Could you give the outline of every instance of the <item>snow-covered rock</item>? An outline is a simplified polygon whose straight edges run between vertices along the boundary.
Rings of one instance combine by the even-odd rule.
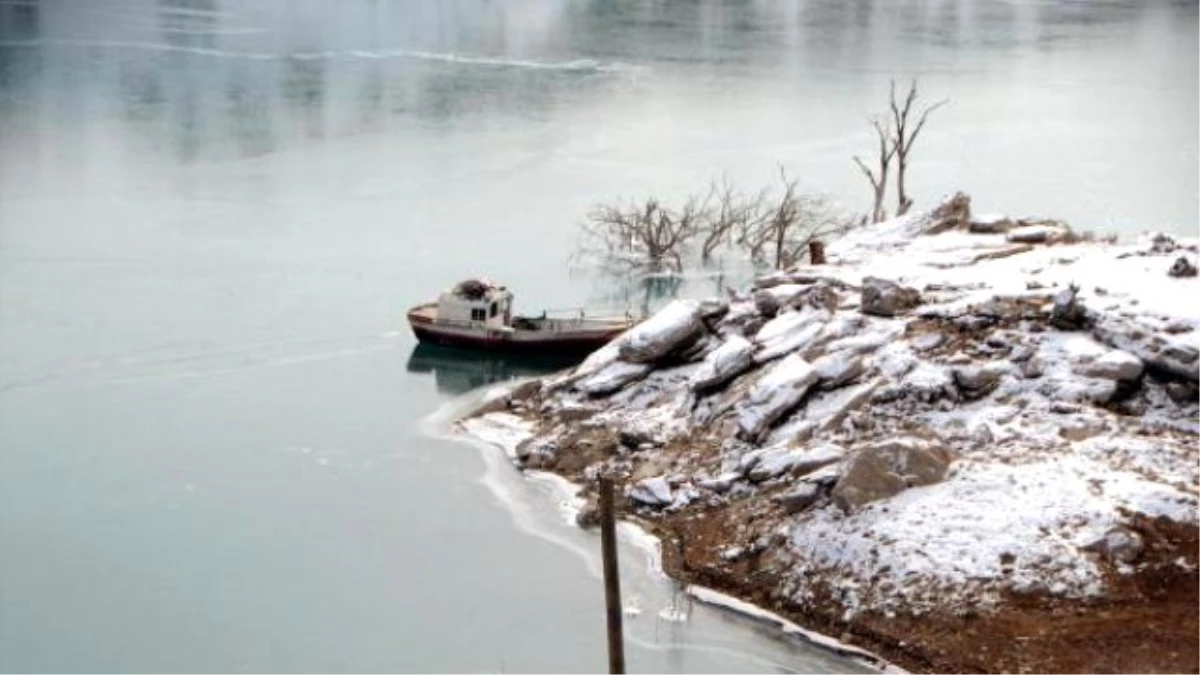
[[[864,357],[848,350],[844,350],[825,354],[814,361],[812,365],[817,372],[820,379],[820,386],[825,389],[836,389],[851,383],[862,375],[866,370],[866,361]]]
[[[1176,278],[1195,277],[1198,273],[1197,265],[1186,256],[1180,256],[1174,262],[1168,270],[1168,276]]]
[[[957,368],[953,371],[954,380],[965,399],[974,400],[984,397],[996,388],[999,384],[1001,377],[1012,369],[1008,364],[1001,362],[993,362],[980,365],[974,365]]]
[[[804,510],[817,501],[821,494],[821,488],[814,483],[802,482],[789,490],[773,498],[775,502],[779,504],[787,514],[794,514]]]
[[[649,364],[641,363],[633,364],[620,361],[615,361],[576,383],[575,387],[580,391],[593,396],[600,396],[610,394],[633,382],[646,376],[652,369]]]
[[[670,485],[664,477],[658,476],[643,480],[633,485],[628,494],[630,499],[643,505],[653,507],[663,507],[673,504],[674,498]]]
[[[833,444],[822,444],[812,448],[800,448],[784,446],[777,446],[764,448],[750,452],[743,456],[739,463],[739,468],[746,477],[755,482],[760,482],[789,473],[796,475],[804,475],[840,460],[845,456],[845,449]]]
[[[918,305],[921,300],[920,294],[917,290],[886,279],[868,276],[863,279],[861,303],[860,310],[865,314],[889,317],[895,316]]]
[[[900,438],[870,445],[861,449],[848,460],[832,493],[833,500],[843,511],[851,511],[865,504],[892,496],[910,487],[934,484],[943,479],[952,459],[952,453],[942,445],[915,438]]]
[[[825,323],[831,318],[828,311],[807,309],[805,310],[783,312],[762,327],[755,336],[755,342],[761,347],[754,356],[754,360],[759,363],[764,363],[805,347],[820,335]]]
[[[660,359],[677,349],[690,345],[704,334],[705,328],[698,314],[702,303],[692,300],[675,300],[651,317],[634,327],[618,338],[618,353],[621,360],[631,363],[649,363]]]
[[[1034,224],[1026,225],[1009,230],[1007,234],[1007,240],[1014,243],[1031,244],[1040,244],[1056,242],[1067,238],[1072,233],[1069,228],[1061,224],[1055,223],[1051,224]]]
[[[1120,350],[1111,350],[1095,360],[1079,365],[1078,369],[1080,374],[1090,377],[1101,378],[1122,381],[1133,381],[1138,379],[1144,371],[1144,365],[1136,356]]]
[[[917,217],[922,223],[921,233],[931,235],[953,230],[959,230],[968,227],[971,220],[971,197],[963,192],[956,192],[955,194],[947,198],[940,203],[927,215],[918,215]]]
[[[1097,340],[1111,347],[1131,353],[1147,365],[1175,377],[1195,382],[1200,381],[1200,352],[1194,342],[1190,344],[1174,337],[1161,334],[1151,328],[1120,317],[1105,315],[1096,319],[1092,332]]]
[[[738,414],[738,425],[744,435],[753,440],[760,439],[771,426],[800,402],[808,391],[819,380],[819,374],[810,364],[798,355],[791,354],[775,365],[751,388]]]
[[[791,306],[794,301],[809,290],[809,286],[790,283],[784,283],[755,291],[753,295],[755,307],[762,316],[773,317],[782,308]]]
[[[695,392],[705,392],[721,386],[748,369],[753,363],[754,344],[739,335],[731,335],[718,348],[710,352],[690,378],[689,387]]]
[[[1144,543],[1140,535],[1135,532],[1124,527],[1114,527],[1105,533],[1102,538],[1084,547],[1085,550],[1091,550],[1103,555],[1113,562],[1127,564],[1134,563],[1144,550]]]
[[[978,214],[971,217],[968,230],[972,233],[979,234],[1003,234],[1014,227],[1014,221],[1007,216],[1002,214]]]

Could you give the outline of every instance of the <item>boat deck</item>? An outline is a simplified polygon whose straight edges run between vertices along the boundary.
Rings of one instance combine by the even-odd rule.
[[[562,332],[585,331],[611,331],[627,329],[637,323],[636,318],[629,316],[596,316],[590,317],[581,312],[576,316],[569,317],[531,316],[514,316],[510,323],[511,330],[521,332]],[[489,330],[489,328],[477,322],[438,319],[437,303],[428,303],[412,308],[408,313],[409,319],[419,323],[482,330]]]
[[[600,347],[637,323],[638,319],[628,316],[616,317],[586,316],[581,310],[577,316],[562,318],[545,316],[535,317],[522,316],[514,317],[507,326],[487,325],[483,322],[439,319],[437,303],[427,303],[408,310],[408,322],[419,340],[436,344],[496,350],[527,351],[541,353],[561,353],[584,354]]]

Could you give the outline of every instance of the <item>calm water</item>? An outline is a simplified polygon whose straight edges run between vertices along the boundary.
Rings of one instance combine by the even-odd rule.
[[[1197,3],[1149,1],[497,2],[257,0],[0,0],[0,670],[594,671],[604,668],[602,598],[587,537],[562,522],[544,488],[518,479],[489,453],[421,434],[418,421],[471,386],[536,372],[545,365],[456,360],[415,351],[402,311],[463,277],[483,273],[509,284],[527,309],[610,303],[618,296],[566,266],[579,219],[598,199],[679,194],[720,173],[749,186],[767,180],[779,164],[857,211],[867,209],[867,188],[849,158],[873,147],[865,118],[882,107],[889,78],[918,75],[930,99],[947,97],[917,147],[910,188],[921,205],[956,187],[972,192],[978,209],[1058,215],[1083,228],[1130,233],[1147,227],[1193,233],[1197,223]],[[631,623],[630,667],[646,671],[853,670],[855,665],[772,640],[752,625],[698,609],[685,625],[654,617],[671,592],[628,550],[629,581],[647,611]]]

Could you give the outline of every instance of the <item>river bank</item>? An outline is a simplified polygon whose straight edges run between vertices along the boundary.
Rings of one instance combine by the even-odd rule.
[[[1197,662],[1197,329],[1195,243],[1157,235],[1126,243],[1085,238],[1053,220],[970,214],[969,198],[959,195],[933,210],[862,229],[829,247],[829,264],[775,272],[730,298],[676,302],[572,369],[501,394],[460,425],[479,438],[507,433],[516,465],[554,473],[583,486],[581,524],[590,522],[594,479],[603,470],[623,488],[622,514],[661,538],[663,569],[678,579],[720,591],[910,669],[921,671],[1195,671]]]

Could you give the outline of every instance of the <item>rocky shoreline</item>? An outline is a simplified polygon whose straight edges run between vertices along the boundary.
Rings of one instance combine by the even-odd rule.
[[[661,538],[664,570],[674,577],[731,595],[914,671],[1195,672],[1200,659],[1197,540],[1200,327],[1195,243],[1156,234],[1131,243],[1092,240],[1055,221],[971,214],[969,197],[959,194],[933,210],[864,228],[827,247],[828,265],[797,267],[757,279],[752,289],[720,299],[677,301],[570,370],[514,388],[458,424],[465,432],[485,438],[499,430],[515,439],[513,459],[521,467],[552,472],[582,486],[582,498],[594,504],[594,480],[603,471],[622,486],[621,514]],[[586,506],[579,521],[587,526],[593,514]]]

